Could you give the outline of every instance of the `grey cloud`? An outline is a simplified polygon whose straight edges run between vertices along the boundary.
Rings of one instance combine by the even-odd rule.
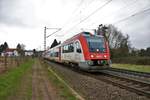
[[[149,11],[133,16],[129,18],[128,19],[121,22],[116,25],[122,32],[129,35],[130,36],[130,40],[132,44],[133,47],[140,48],[145,48],[150,47],[150,18],[149,20],[150,16],[150,9]],[[121,13],[117,13],[119,14],[115,16],[118,16],[115,18],[119,20],[125,18],[134,14],[135,13],[145,9],[147,9],[150,7],[147,5],[150,5],[150,1],[148,0],[137,0],[137,2],[135,3],[133,7],[130,7],[128,8],[129,10],[124,9]]]
[[[120,29],[121,29],[123,33],[128,34],[129,34],[132,45],[133,46],[137,48],[145,48],[150,47],[150,18],[149,20],[150,16],[150,11],[148,11],[146,12],[136,16],[132,17],[129,19],[117,25],[119,28]]]
[[[29,0],[0,0],[0,23],[6,24],[8,25],[23,26],[32,26],[33,23],[31,22],[34,21],[33,9],[31,1],[30,3]]]

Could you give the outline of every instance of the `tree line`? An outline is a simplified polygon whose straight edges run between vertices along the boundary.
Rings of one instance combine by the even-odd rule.
[[[20,56],[24,56],[25,55],[24,51],[25,49],[25,45],[23,44],[18,43],[16,47],[16,51],[17,49],[18,53]],[[1,53],[7,51],[5,50],[9,49],[8,43],[6,42],[4,42],[4,43],[0,45],[0,56],[1,54]]]
[[[131,43],[129,39],[130,39],[129,35],[127,33],[126,35],[121,32],[118,28],[113,25],[101,25],[103,24],[99,25],[97,29],[95,30],[98,35],[103,35],[108,42],[110,49],[111,58],[113,62],[118,63],[124,63],[139,64],[143,64],[148,65],[150,64],[149,60],[150,62],[150,47],[148,47],[145,49],[136,49],[136,48],[131,46]]]
[[[101,25],[103,24],[99,25],[99,26],[96,31],[97,34],[103,35],[108,42],[110,49],[112,59],[113,58],[123,57],[134,56],[149,56],[150,58],[150,47],[148,47],[145,49],[136,49],[136,48],[131,46],[131,43],[129,39],[130,39],[129,35],[127,33],[126,35],[124,34],[119,30],[118,29],[118,28],[113,25],[109,24],[111,25]]]

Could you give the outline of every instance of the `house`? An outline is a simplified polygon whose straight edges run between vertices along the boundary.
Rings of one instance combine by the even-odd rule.
[[[32,56],[33,54],[33,50],[25,50],[25,56]]]
[[[11,56],[19,56],[17,49],[12,48],[8,48],[0,54],[2,55],[0,56],[6,56],[4,55]]]

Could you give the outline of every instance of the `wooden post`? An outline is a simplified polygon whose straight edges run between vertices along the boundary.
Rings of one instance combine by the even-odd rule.
[[[4,58],[5,70],[7,70],[7,54],[5,54]]]

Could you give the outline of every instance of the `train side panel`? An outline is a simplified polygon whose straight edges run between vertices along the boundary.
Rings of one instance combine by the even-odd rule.
[[[79,64],[77,63],[81,62],[85,61],[83,54],[83,51],[81,47],[82,47],[79,40],[77,39],[75,40],[70,42],[64,43],[62,47],[61,56],[62,62],[67,63],[74,63]]]

